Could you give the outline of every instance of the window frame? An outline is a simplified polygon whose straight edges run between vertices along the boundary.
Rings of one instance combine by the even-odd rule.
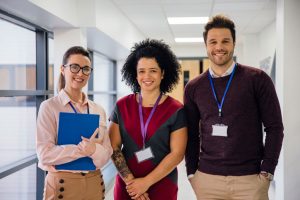
[[[36,38],[36,90],[0,90],[0,97],[30,96],[36,96],[36,112],[38,113],[39,108],[41,103],[49,97],[49,95],[54,95],[54,90],[49,90],[48,81],[49,74],[48,73],[49,63],[48,59],[49,57],[48,46],[49,48],[48,39],[53,39],[53,33],[43,28],[23,19],[13,15],[7,12],[0,9],[0,19],[32,31],[35,32]],[[34,164],[36,165],[36,199],[43,199],[43,194],[44,180],[46,173],[42,170],[38,168],[37,164],[38,160],[36,154],[24,158],[5,166],[0,168],[0,179],[4,178],[10,175]]]
[[[94,95],[99,95],[103,94],[111,96],[113,100],[111,101],[112,105],[114,105],[116,103],[117,99],[117,71],[116,73],[117,68],[117,64],[116,60],[114,60],[101,53],[97,51],[91,50],[89,48],[90,57],[91,55],[91,60],[93,68],[95,68],[94,63],[94,59],[95,53],[99,54],[99,55],[104,57],[111,62],[112,62],[113,66],[112,67],[112,90],[102,91],[95,91],[94,88],[94,73],[91,74],[88,84],[88,90],[87,94],[89,99],[94,100]],[[105,111],[108,112],[110,111]]]

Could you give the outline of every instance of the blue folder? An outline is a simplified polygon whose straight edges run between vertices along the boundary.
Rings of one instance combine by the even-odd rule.
[[[100,116],[95,114],[87,114],[71,113],[67,113],[61,112],[59,116],[58,138],[57,143],[59,145],[78,144],[82,141],[81,136],[89,139],[94,132],[99,126],[99,122]],[[73,161],[59,165],[54,166],[58,170],[73,170],[88,171],[95,170],[96,168],[91,158],[89,157],[84,157]]]

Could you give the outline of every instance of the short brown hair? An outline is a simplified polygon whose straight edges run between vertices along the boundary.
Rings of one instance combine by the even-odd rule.
[[[203,36],[205,44],[206,44],[207,36],[209,30],[213,28],[226,28],[230,30],[233,40],[234,44],[236,39],[235,34],[235,25],[233,21],[229,18],[223,15],[216,15],[211,18],[210,19],[205,26],[205,31],[203,32]]]

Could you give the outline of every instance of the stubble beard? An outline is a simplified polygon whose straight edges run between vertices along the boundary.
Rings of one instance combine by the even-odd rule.
[[[213,65],[217,67],[228,67],[228,64],[231,63],[232,59],[233,61],[233,51],[231,52],[227,52],[227,54],[223,57],[220,59],[216,58],[217,56],[212,55],[214,54],[209,54],[209,58]]]

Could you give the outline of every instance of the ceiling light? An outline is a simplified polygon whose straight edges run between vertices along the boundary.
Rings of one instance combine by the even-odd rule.
[[[168,17],[167,19],[169,24],[206,24],[208,22],[209,18],[210,17]]]
[[[203,37],[199,37],[199,38],[197,37],[195,38],[175,38],[175,42],[180,43],[200,43],[204,42],[204,41]]]

